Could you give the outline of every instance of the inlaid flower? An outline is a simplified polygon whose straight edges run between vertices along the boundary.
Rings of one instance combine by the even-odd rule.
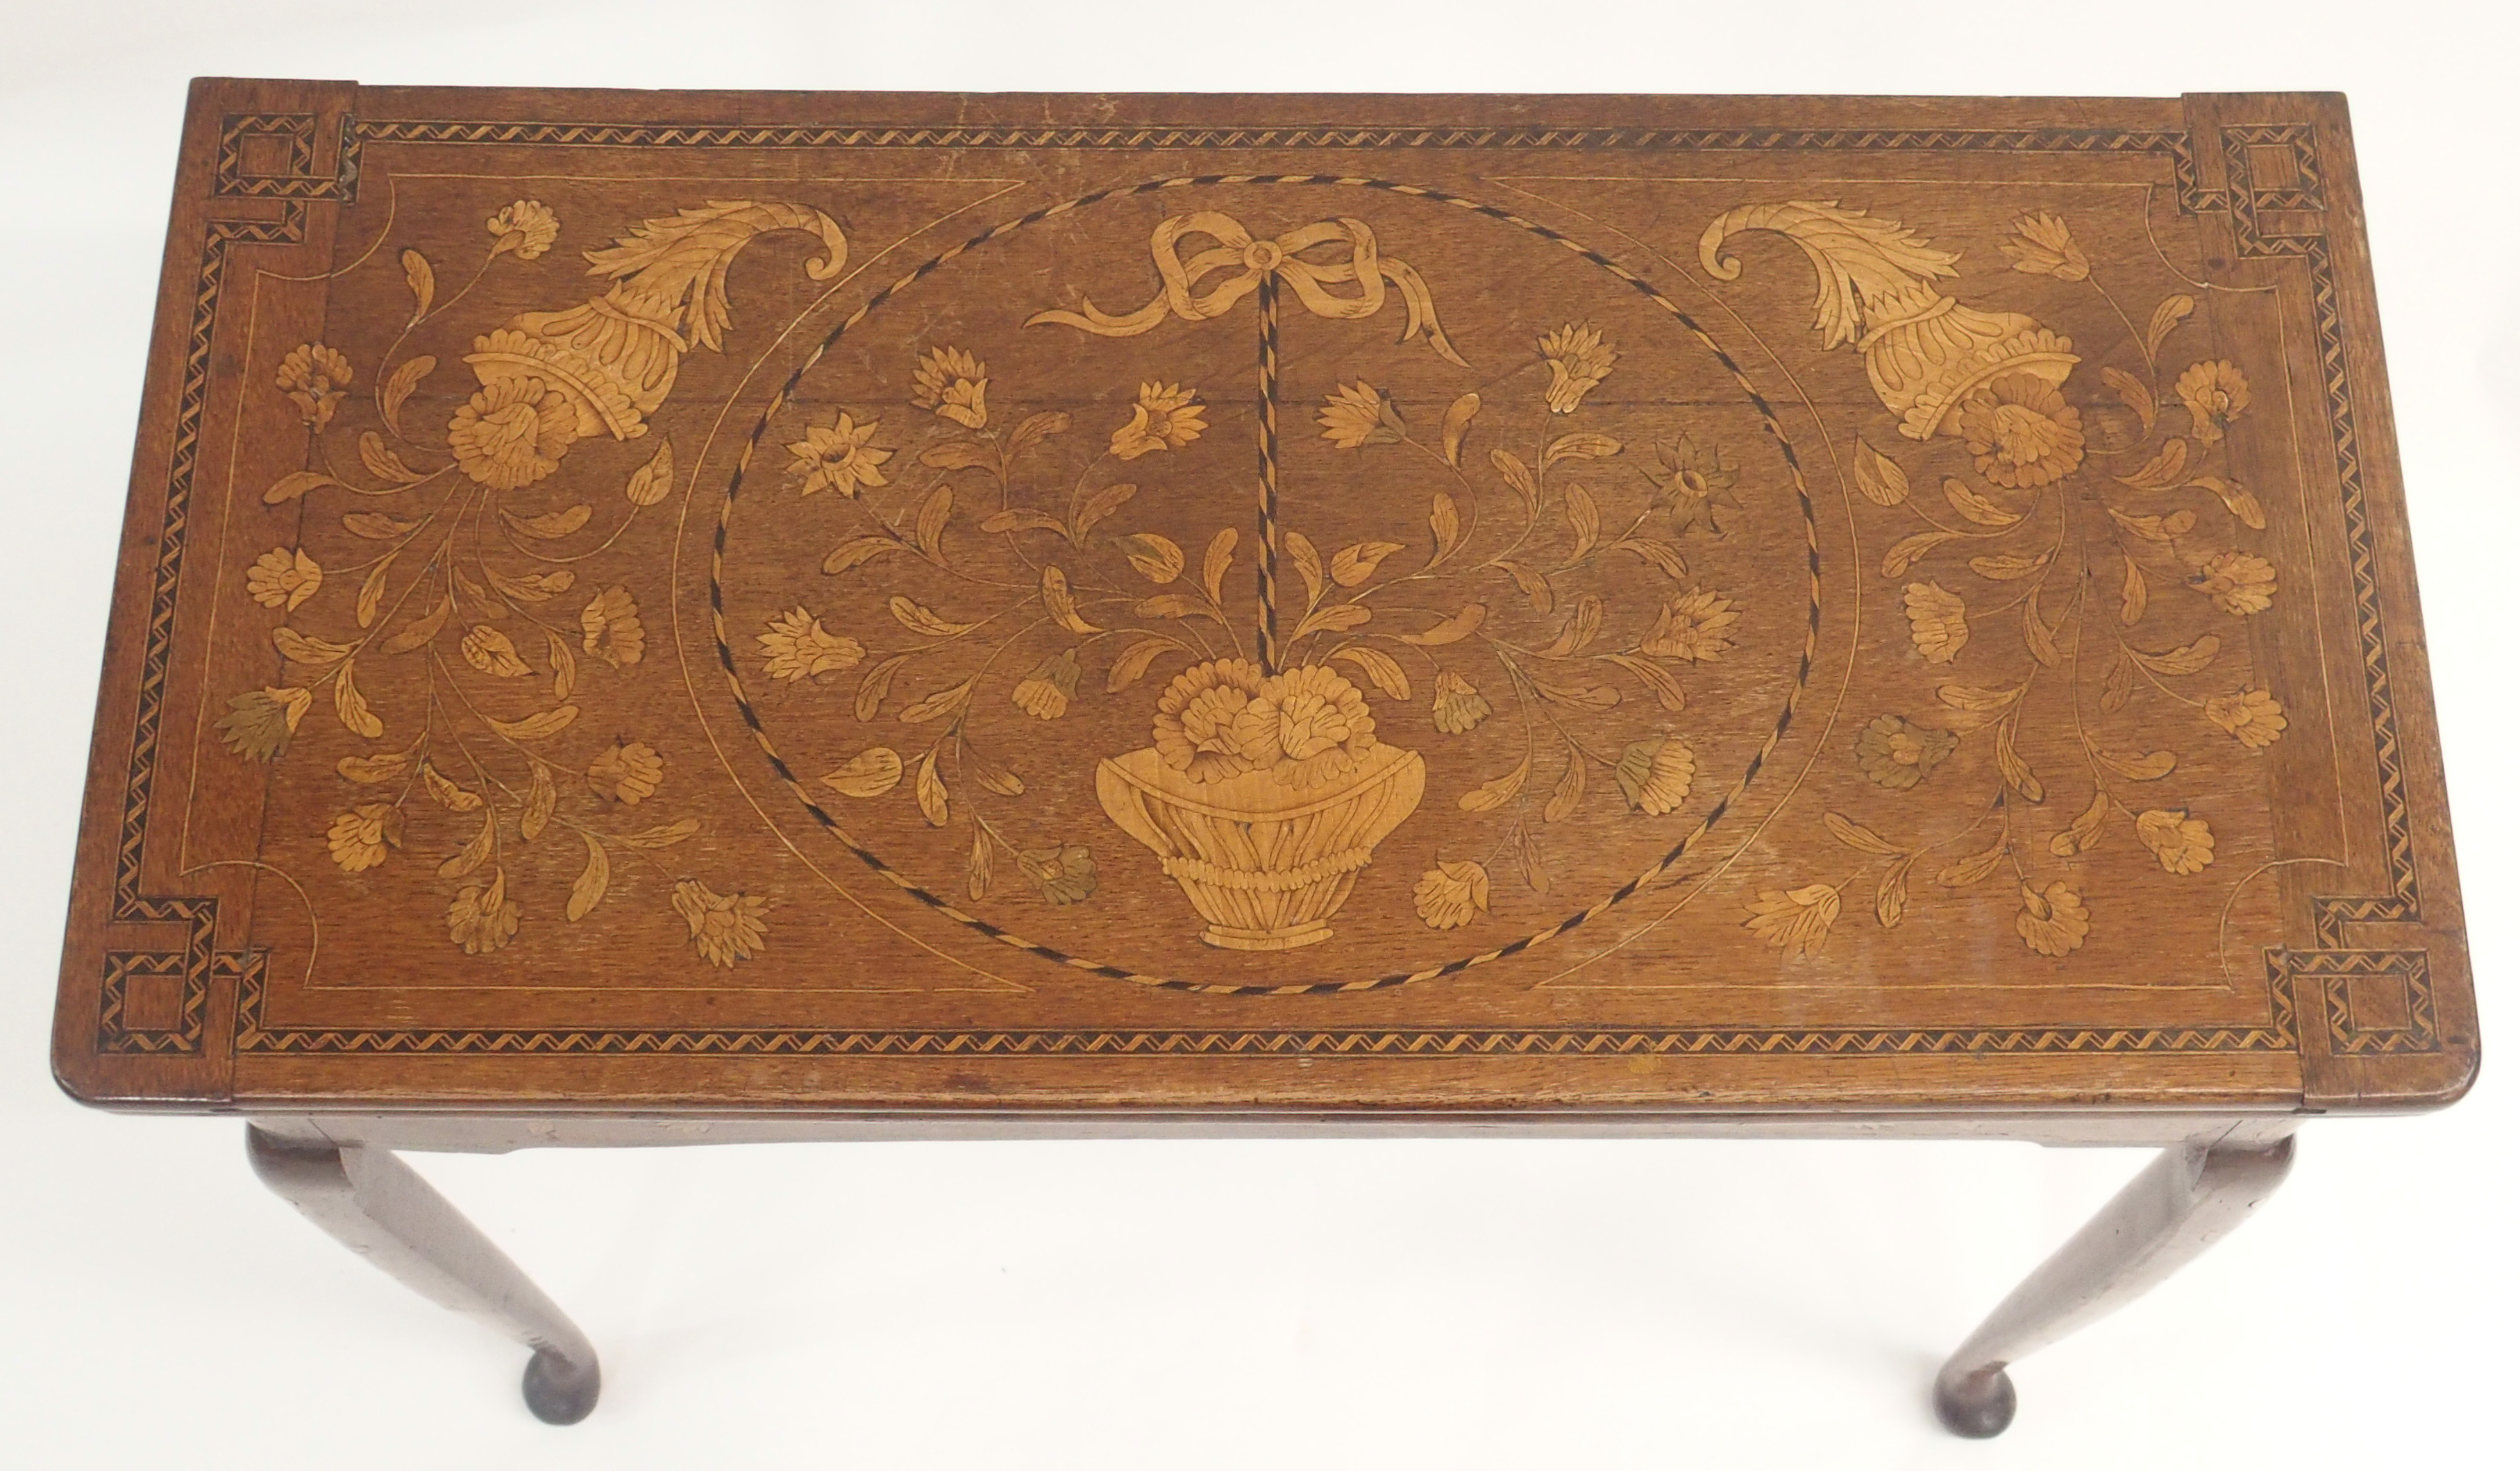
[[[2135,828],[2141,843],[2151,851],[2166,871],[2179,874],[2198,873],[2213,862],[2215,838],[2206,821],[2189,815],[2185,809],[2168,810],[2155,809],[2138,814]]]
[[[1098,879],[1093,856],[1088,848],[1072,844],[1018,851],[1017,862],[1021,871],[1048,903],[1058,907],[1083,901],[1094,893]]]
[[[231,696],[229,713],[216,722],[223,742],[238,755],[254,760],[272,760],[284,752],[312,701],[311,691],[301,688],[266,688]]]
[[[1688,744],[1676,736],[1661,736],[1629,743],[1612,772],[1631,809],[1654,816],[1669,814],[1686,799],[1693,781],[1695,765],[1693,753]]]
[[[913,403],[970,429],[980,429],[988,423],[985,396],[988,381],[986,366],[971,354],[958,347],[937,347],[922,356],[915,370]]]
[[[2020,890],[2022,906],[2015,918],[2015,928],[2032,951],[2050,957],[2065,957],[2080,947],[2091,931],[2090,914],[2078,892],[2064,881],[2053,881],[2043,888],[2024,883]]]
[[[2209,557],[2188,580],[2188,585],[2206,596],[2223,611],[2239,617],[2267,610],[2277,589],[2275,568],[2266,559],[2256,555],[2228,549]]]
[[[2041,379],[2025,374],[2004,374],[1996,378],[1962,403],[1957,426],[1980,472],[1997,485],[2017,489],[2036,488],[2055,482],[2074,470],[2084,459],[2085,439],[2078,411],[2064,401],[2057,389]]]
[[[670,903],[686,921],[691,941],[699,955],[711,964],[731,968],[740,960],[753,957],[766,940],[766,900],[742,892],[720,895],[698,880],[686,878],[677,882]]]
[[[2288,725],[2282,705],[2267,691],[2250,687],[2228,694],[2208,697],[2202,712],[2207,720],[2250,749],[2263,749],[2277,739]]]
[[[1893,790],[1911,790],[1958,748],[1958,737],[1951,732],[1922,726],[1896,715],[1885,714],[1872,719],[1859,735],[1855,747],[1859,768],[1875,783]]]
[[[2090,276],[2090,263],[2061,218],[2043,212],[2018,217],[2001,245],[2016,271],[2044,275],[2070,282],[2082,282]]]
[[[1054,720],[1063,716],[1076,691],[1080,671],[1075,649],[1067,648],[1046,658],[1012,688],[1012,702],[1026,713],[1042,720]]]
[[[486,885],[476,879],[464,885],[447,908],[447,922],[450,939],[472,955],[489,954],[503,948],[516,936],[520,920],[520,906],[507,897],[505,869],[496,869]]]
[[[1473,729],[1492,712],[1492,705],[1469,681],[1448,669],[1438,673],[1434,686],[1432,708],[1433,722],[1439,731],[1451,735],[1463,734]]]
[[[581,610],[582,650],[617,668],[638,662],[644,653],[645,635],[635,600],[624,585],[614,584],[604,589]]]
[[[1341,449],[1355,449],[1367,445],[1398,442],[1406,435],[1406,426],[1387,394],[1363,380],[1337,385],[1316,415],[1323,436]]]
[[[502,378],[478,390],[457,411],[448,426],[448,442],[460,468],[472,480],[499,490],[514,490],[536,482],[553,473],[577,434],[577,412],[563,393],[531,377]]]
[[[330,423],[353,377],[352,367],[345,355],[317,341],[298,345],[286,354],[276,376],[277,386],[299,408],[304,423],[320,430]]]
[[[661,782],[663,762],[659,753],[644,742],[620,739],[595,757],[586,772],[589,788],[599,795],[630,806],[655,794]]]
[[[1827,884],[1815,884],[1789,891],[1762,890],[1747,908],[1749,915],[1742,924],[1768,944],[1781,950],[1789,958],[1818,954],[1842,908],[1837,888]]]
[[[1733,601],[1707,590],[1692,591],[1663,606],[1656,623],[1640,647],[1648,655],[1696,662],[1716,659],[1734,646],[1732,631],[1740,616]]]
[[[1930,663],[1951,663],[1970,637],[1964,601],[1937,583],[1910,583],[1904,591],[1904,603],[1914,646]]]
[[[1483,866],[1472,861],[1440,863],[1422,874],[1415,889],[1415,907],[1424,924],[1439,930],[1465,926],[1489,908],[1489,877]]]
[[[247,590],[256,602],[267,607],[282,607],[292,612],[317,593],[323,580],[320,566],[300,549],[274,548],[261,555],[247,570]]]
[[[336,818],[327,831],[327,841],[332,858],[346,872],[359,872],[383,863],[388,847],[400,848],[404,829],[404,815],[398,806],[386,803],[363,804]]]
[[[545,253],[558,238],[559,222],[555,212],[538,201],[518,200],[500,209],[485,221],[486,230],[494,239],[491,254],[514,253],[520,260],[533,260]]]
[[[1174,679],[1158,700],[1151,742],[1167,765],[1200,782],[1215,781],[1242,774],[1250,769],[1238,751],[1233,733],[1235,722],[1263,683],[1258,667],[1245,660],[1230,659],[1194,664]]]
[[[1608,375],[1619,354],[1603,344],[1601,331],[1589,324],[1567,324],[1540,338],[1539,347],[1551,370],[1551,381],[1545,395],[1550,412],[1562,415],[1574,412],[1586,394]]]
[[[763,633],[755,637],[764,656],[765,672],[774,680],[796,682],[853,668],[862,661],[866,649],[855,638],[831,632],[806,608],[800,605],[772,619]]]
[[[1734,489],[1740,476],[1737,468],[1727,463],[1719,447],[1711,443],[1701,445],[1686,433],[1675,440],[1657,444],[1656,465],[1643,471],[1655,487],[1657,504],[1668,507],[1676,533],[1693,536],[1722,536],[1729,528],[1730,513],[1739,508]]]
[[[2193,434],[2200,443],[2211,445],[2223,439],[2228,424],[2250,406],[2250,390],[2245,377],[2235,365],[2223,359],[2195,362],[2176,379],[2175,391],[2190,417]]]
[[[848,412],[839,412],[831,425],[808,426],[804,438],[787,445],[791,457],[789,471],[806,475],[800,493],[810,495],[829,488],[853,499],[861,487],[878,487],[888,483],[880,468],[895,452],[870,443],[879,428],[879,421],[872,418],[861,426]]]
[[[1298,787],[1311,787],[1345,774],[1375,743],[1374,723],[1362,694],[1350,681],[1324,665],[1309,665],[1267,678],[1234,719],[1232,734],[1238,754],[1254,769],[1276,769],[1282,779]]]
[[[1206,428],[1202,418],[1205,406],[1197,402],[1195,389],[1152,380],[1142,383],[1131,420],[1113,432],[1109,453],[1126,462],[1162,449],[1181,449],[1198,438]]]

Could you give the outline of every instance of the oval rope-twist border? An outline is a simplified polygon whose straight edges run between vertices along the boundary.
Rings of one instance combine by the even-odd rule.
[[[1822,614],[1822,563],[1816,513],[1798,456],[1771,406],[1727,351],[1677,303],[1627,268],[1545,224],[1434,188],[1379,179],[1330,175],[1216,175],[1168,177],[1091,192],[1007,221],[943,250],[879,290],[823,337],[782,383],[747,435],[721,503],[711,550],[708,590],[714,646],[738,711],[772,769],[820,825],[873,871],[934,912],[1002,944],[1049,961],[1107,979],[1169,990],[1236,996],[1324,995],[1385,989],[1447,977],[1531,949],[1584,925],[1652,885],[1679,864],[1745,793],[1790,729],[1817,659]],[[1248,184],[1366,188],[1436,201],[1520,228],[1566,248],[1629,285],[1678,321],[1715,357],[1751,403],[1786,462],[1805,530],[1810,596],[1805,640],[1794,684],[1775,724],[1732,787],[1654,864],[1605,897],[1557,922],[1502,946],[1433,966],[1358,980],[1263,985],[1208,983],[1149,975],[1069,955],[964,911],[893,868],[858,841],[814,796],[775,747],[741,679],[726,626],[723,593],[724,558],[734,509],[763,436],[805,378],[838,340],[893,296],[969,250],[1033,225],[1103,201],[1172,189]]]

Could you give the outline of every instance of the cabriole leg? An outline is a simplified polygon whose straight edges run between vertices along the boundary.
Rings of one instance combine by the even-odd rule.
[[[2017,1403],[2005,1366],[2135,1299],[2232,1229],[2279,1184],[2292,1164],[2293,1140],[2288,1137],[2271,1143],[2258,1139],[2245,1146],[2189,1142],[2166,1150],[2008,1297],[1942,1367],[1935,1384],[1935,1406],[1941,1422],[1956,1434],[1975,1438],[1995,1437],[2010,1424]]]
[[[523,1397],[536,1417],[553,1424],[573,1424],[590,1414],[601,1389],[596,1353],[584,1335],[506,1256],[428,1184],[385,1149],[287,1138],[248,1125],[248,1153],[258,1178],[327,1232],[424,1296],[483,1322],[534,1350],[523,1375]]]

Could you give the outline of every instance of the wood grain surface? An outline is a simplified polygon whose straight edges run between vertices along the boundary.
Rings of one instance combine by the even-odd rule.
[[[950,96],[472,91],[219,79],[197,85],[183,145],[65,951],[55,1066],[74,1094],[124,1107],[496,1110],[1640,1110],[2417,1107],[2454,1098],[2477,1058],[2462,924],[2344,103],[2301,94],[2093,100]]]

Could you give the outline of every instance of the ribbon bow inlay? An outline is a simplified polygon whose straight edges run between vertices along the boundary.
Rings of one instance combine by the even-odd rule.
[[[1114,317],[1084,300],[1081,311],[1046,310],[1027,319],[1025,326],[1052,323],[1113,337],[1144,334],[1174,314],[1192,322],[1219,318],[1274,274],[1311,312],[1329,319],[1356,320],[1374,316],[1384,304],[1388,287],[1397,289],[1408,311],[1402,343],[1423,333],[1441,357],[1466,368],[1439,325],[1431,293],[1422,277],[1407,263],[1379,254],[1372,229],[1362,220],[1344,217],[1307,225],[1271,240],[1254,237],[1234,217],[1210,210],[1170,217],[1155,228],[1149,245],[1162,285],[1160,293],[1133,312]],[[1180,244],[1191,236],[1204,236],[1218,243],[1183,258]],[[1344,245],[1346,258],[1318,262],[1303,258],[1304,252]],[[1218,272],[1239,273],[1205,286]],[[1353,284],[1353,293],[1333,290]]]

